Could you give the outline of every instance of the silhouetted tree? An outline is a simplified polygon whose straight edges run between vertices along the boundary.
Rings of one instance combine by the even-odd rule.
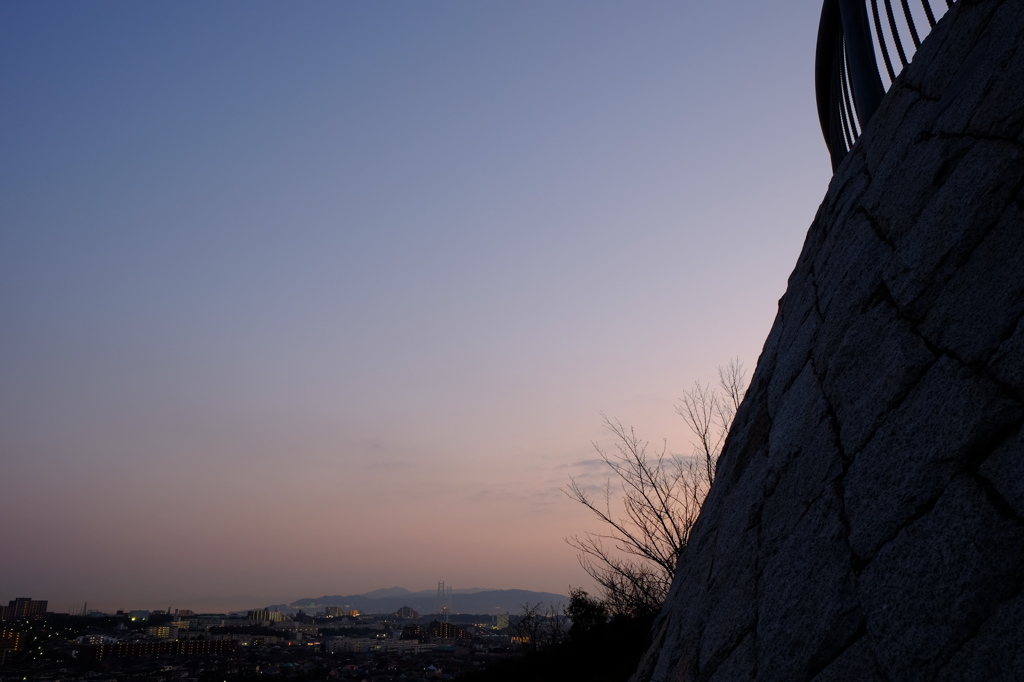
[[[609,617],[608,609],[605,604],[600,600],[590,597],[588,593],[581,588],[570,589],[570,602],[566,609],[566,614],[572,623],[568,632],[569,638],[580,639],[607,625]]]
[[[521,611],[516,618],[510,621],[509,627],[511,636],[524,652],[532,653],[560,642],[565,638],[566,632],[564,615],[551,603],[545,609],[540,602],[534,603],[527,602],[521,605]]]
[[[719,389],[697,383],[685,394],[676,409],[695,437],[693,455],[686,457],[668,454],[665,441],[659,451],[650,452],[648,442],[637,437],[633,428],[602,415],[606,429],[614,436],[614,451],[593,443],[598,455],[614,475],[608,478],[603,491],[597,496],[572,477],[563,492],[593,512],[602,522],[606,532],[567,537],[567,542],[578,550],[581,566],[600,587],[602,601],[611,613],[647,619],[658,611],[668,592],[680,555],[688,543],[691,530],[714,479],[718,456],[745,390],[745,373],[739,359],[719,368]],[[621,500],[621,513],[613,510]]]
[[[696,438],[695,454],[704,461],[704,472],[709,487],[713,480],[718,456],[745,391],[746,378],[742,363],[736,357],[726,365],[718,368],[719,390],[696,381],[693,388],[681,397],[681,403],[675,407],[677,414],[683,417],[688,427]]]

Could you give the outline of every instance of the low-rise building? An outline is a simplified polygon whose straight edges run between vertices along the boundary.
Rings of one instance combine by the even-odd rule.
[[[34,617],[42,617],[46,612],[48,602],[45,600],[35,600],[27,598],[18,598],[10,601],[6,607],[0,607],[0,620],[11,620]]]
[[[401,655],[419,653],[433,650],[435,645],[417,640],[403,640],[376,638],[327,637],[323,639],[324,650],[329,653],[391,653]]]

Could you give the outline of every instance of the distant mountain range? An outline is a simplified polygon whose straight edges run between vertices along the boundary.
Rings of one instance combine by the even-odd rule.
[[[437,612],[437,590],[425,590],[413,592],[401,587],[393,587],[373,591],[359,595],[327,595],[316,598],[303,598],[287,604],[270,605],[269,609],[293,614],[300,609],[308,613],[322,610],[327,606],[340,606],[366,613],[392,613],[406,605],[425,615]],[[452,589],[452,613],[487,614],[516,613],[522,610],[523,605],[541,603],[545,609],[552,604],[559,612],[569,601],[568,597],[557,594],[524,590],[497,590],[482,588]]]

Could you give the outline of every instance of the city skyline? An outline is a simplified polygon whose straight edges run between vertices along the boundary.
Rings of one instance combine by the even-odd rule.
[[[210,613],[237,613],[269,610],[284,613],[329,611],[343,605],[350,610],[370,614],[392,613],[415,606],[424,615],[445,613],[505,613],[518,611],[525,602],[552,605],[564,605],[570,598],[565,594],[515,589],[469,588],[449,588],[448,602],[442,603],[435,589],[411,590],[395,586],[360,594],[344,593],[297,598],[274,603],[255,603],[241,602],[222,605],[204,610],[196,610],[196,604],[136,604],[111,608],[97,608],[97,602],[85,601],[62,608],[46,599],[22,596],[8,600],[8,607],[2,606],[4,599],[0,596],[0,621],[56,613],[76,615],[155,613],[177,614]]]
[[[801,3],[780,7],[747,1],[725,7],[593,2],[480,4],[200,3],[0,4],[0,221],[4,248],[0,249],[0,475],[6,554],[0,577],[10,596],[34,595],[61,610],[87,600],[97,608],[257,606],[317,595],[446,581],[566,594],[570,586],[592,587],[564,538],[597,527],[560,489],[572,474],[589,486],[604,482],[591,442],[606,442],[602,412],[679,455],[690,453],[687,431],[672,407],[695,380],[715,382],[717,366],[737,356],[751,373],[832,170],[814,110],[813,60],[819,8]]]

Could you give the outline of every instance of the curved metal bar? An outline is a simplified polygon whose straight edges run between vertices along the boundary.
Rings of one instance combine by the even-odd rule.
[[[835,81],[837,89],[841,94],[842,98],[840,101],[841,105],[838,109],[840,115],[840,119],[843,135],[843,149],[847,152],[851,149],[854,143],[856,136],[853,130],[851,112],[849,104],[849,96],[844,61],[843,63],[841,50],[837,56],[835,73],[836,75]]]
[[[885,92],[878,72],[864,0],[839,0],[843,31],[843,38],[853,99],[858,119],[864,124],[868,121],[877,109]]]
[[[895,19],[895,16],[892,7],[891,0],[884,0],[888,21],[902,67],[905,68],[908,62],[899,34]]]
[[[929,0],[922,0],[922,4],[928,21],[930,29],[934,28],[936,24],[936,20],[932,11]]]
[[[891,82],[895,81],[896,75],[892,65],[889,53],[883,37],[883,31],[878,10],[877,0],[871,0],[871,7],[876,33],[875,33],[890,81]]]
[[[842,31],[842,23],[838,0],[824,0],[819,22],[815,62],[815,86],[816,102],[820,127],[830,153],[833,169],[835,170],[846,153],[846,149],[840,150],[838,142],[841,134],[837,129],[838,113],[832,93],[836,92],[834,86],[834,73],[837,63],[835,56],[837,49],[841,49]]]
[[[881,18],[877,0],[870,0],[870,18],[866,0],[823,0],[818,32],[815,62],[815,80],[816,100],[819,122],[835,170],[852,147],[878,108],[885,92],[875,54],[876,47],[882,55],[890,80],[894,82],[898,74],[889,52],[888,40]],[[902,68],[909,63],[901,40],[891,0],[884,0],[891,40],[896,47]],[[922,40],[910,9],[909,0],[900,0],[915,50],[920,46]],[[920,0],[931,27],[935,25],[935,16],[928,0]],[[946,0],[947,6],[953,6],[953,0]]]
[[[840,81],[843,105],[842,109],[847,126],[847,134],[846,143],[847,150],[851,149],[859,134],[856,126],[857,118],[854,104],[852,100],[851,86],[849,78],[849,71],[845,59],[841,64],[840,72],[841,76]],[[839,58],[845,57],[845,46],[844,52]]]
[[[901,4],[903,9],[905,18],[910,31],[912,40],[916,49],[920,48],[921,41],[919,37],[909,5],[908,0],[901,0]],[[929,0],[922,0],[922,2],[926,7]]]
[[[831,150],[833,166],[833,171],[849,151],[847,130],[845,124],[845,111],[842,106],[833,106],[830,115],[830,125],[831,137],[829,143]],[[832,71],[830,87],[832,93],[839,92],[842,76],[842,41],[836,43],[832,64]],[[838,100],[833,104],[839,104]]]

